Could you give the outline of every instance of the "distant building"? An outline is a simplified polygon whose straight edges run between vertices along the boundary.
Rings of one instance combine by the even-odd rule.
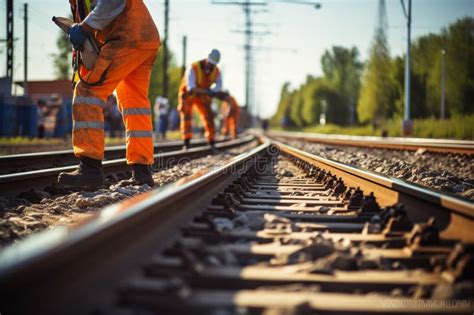
[[[29,95],[35,103],[41,99],[48,101],[52,97],[57,98],[59,97],[66,100],[71,100],[73,95],[73,88],[71,80],[67,79],[65,80],[50,80],[32,81],[28,81],[28,89]],[[23,87],[24,82],[15,82],[18,86]]]
[[[28,95],[31,99],[33,105],[37,104],[39,100],[43,100],[46,104],[47,108],[46,112],[49,113],[45,117],[45,131],[48,136],[59,137],[63,137],[67,136],[71,133],[72,127],[71,107],[73,94],[73,88],[71,80],[66,79],[64,80],[48,80],[28,81]],[[23,81],[14,83],[22,88],[24,84]]]

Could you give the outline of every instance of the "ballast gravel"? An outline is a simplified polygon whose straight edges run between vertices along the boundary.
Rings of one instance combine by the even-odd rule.
[[[441,192],[454,194],[474,201],[474,155],[433,152],[422,149],[415,151],[384,149],[367,148],[310,143],[301,141],[281,141],[308,152],[319,156],[359,167],[368,170],[422,185]]]
[[[8,200],[0,196],[0,250],[9,244],[17,242],[28,236],[57,225],[69,225],[77,223],[95,214],[106,206],[136,195],[151,189],[148,185],[136,186],[120,186],[125,178],[123,174],[118,176],[110,176],[106,178],[106,188],[93,191],[73,191],[69,190],[31,191],[20,194],[16,199]],[[187,159],[180,160],[174,165],[154,172],[155,188],[169,184],[207,168],[214,168],[224,165],[226,160],[249,150],[257,146],[258,142],[254,141],[246,145],[196,159],[191,160]]]

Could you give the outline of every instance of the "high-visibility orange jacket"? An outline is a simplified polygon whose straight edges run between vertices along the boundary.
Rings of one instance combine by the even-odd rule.
[[[196,76],[196,86],[200,88],[206,89],[210,88],[215,81],[218,76],[220,71],[218,67],[214,66],[213,70],[208,74],[203,70],[206,59],[195,62],[191,65],[191,69],[195,72]],[[179,98],[193,96],[189,94],[187,83],[187,75],[183,76],[179,90]]]
[[[160,45],[160,41],[158,31],[148,10],[142,0],[126,0],[125,10],[108,26],[103,30],[95,30],[94,37],[99,47],[106,44],[112,47],[146,49],[158,49]],[[74,19],[77,23],[82,22],[89,13],[90,9],[90,0],[70,0],[71,5],[74,15]]]
[[[196,108],[200,115],[205,131],[205,135],[208,140],[214,140],[215,134],[214,116],[210,107],[212,98],[205,94],[197,95],[192,94],[188,89],[187,74],[182,79],[178,94],[178,110],[180,114],[180,124],[181,136],[184,140],[192,138],[192,113],[193,107]],[[203,70],[206,60],[202,60],[196,62],[191,65],[191,68],[194,72],[196,77],[196,87],[205,89],[209,89],[215,82],[219,74],[220,69],[216,66],[208,74]]]

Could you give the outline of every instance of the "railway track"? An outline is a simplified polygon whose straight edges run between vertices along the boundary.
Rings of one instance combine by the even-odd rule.
[[[229,161],[225,166],[206,170],[187,179],[104,209],[97,219],[81,227],[55,229],[0,252],[0,311],[26,313],[193,314],[446,314],[472,314],[474,290],[474,208],[473,204],[394,179],[321,158],[281,143],[264,139],[260,146]]]
[[[58,151],[54,151],[22,154],[0,156],[0,175],[31,171],[50,168],[69,166],[77,164],[77,159],[74,155],[72,150],[62,150]],[[124,158],[126,151],[125,145],[120,146],[106,147],[104,153],[104,161]],[[182,141],[168,141],[170,142],[157,143],[154,147],[155,154],[173,151],[179,151],[183,145]],[[191,148],[207,146],[207,143],[205,139],[193,139],[191,142]],[[222,137],[216,139],[216,143],[221,143],[226,140]]]
[[[297,132],[271,131],[268,136],[277,139],[303,141],[317,143],[348,146],[393,149],[408,150],[415,151],[419,149],[423,149],[428,151],[437,152],[453,153],[474,155],[474,141],[439,139],[408,138],[386,137],[352,136],[339,135],[317,134]]]
[[[26,163],[30,163],[39,162],[32,167],[36,168],[46,164],[47,168],[40,168],[28,171],[22,171],[0,175],[0,196],[9,197],[32,190],[36,190],[57,191],[62,189],[56,185],[58,173],[71,171],[75,169],[77,160],[70,151],[65,152],[47,152],[36,154],[27,155],[23,161],[23,155],[17,156],[12,156],[0,157],[0,165],[5,166],[5,161],[11,160],[11,164],[22,165]],[[203,141],[195,141],[192,148],[186,151],[181,151],[182,142],[174,142],[156,145],[154,150],[159,152],[154,154],[155,162],[154,167],[158,169],[177,163],[180,158],[187,160],[205,156],[212,152],[209,146]],[[110,175],[125,174],[130,171],[130,167],[126,163],[124,146],[116,148],[111,148],[106,151],[106,158],[103,163],[104,172],[106,176]],[[224,141],[220,141],[216,143],[216,149],[227,149],[248,143],[254,140],[254,136],[246,135],[236,140]],[[59,163],[67,166],[55,167],[57,160],[61,160],[63,157],[66,161]]]

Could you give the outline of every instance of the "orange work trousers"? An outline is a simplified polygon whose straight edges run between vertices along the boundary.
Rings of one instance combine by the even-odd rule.
[[[230,133],[232,139],[234,139],[237,137],[237,133],[238,119],[237,115],[230,115],[223,119],[223,125],[221,130],[221,134],[225,136],[229,134]]]
[[[179,97],[180,103],[178,108],[180,115],[180,122],[181,136],[183,140],[191,139],[193,135],[192,130],[192,113],[193,107],[196,107],[199,113],[202,124],[203,123],[205,130],[205,136],[209,142],[215,140],[215,130],[214,119],[212,111],[210,105],[211,105],[210,101],[203,101],[201,97],[194,96],[190,96],[185,98]]]
[[[83,78],[87,83],[80,81],[75,88],[73,100],[73,135],[72,139],[74,154],[78,157],[82,156],[100,160],[104,158],[104,109],[107,96],[116,91],[118,101],[118,105],[122,115],[126,130],[126,156],[128,164],[153,164],[153,133],[150,104],[148,97],[148,91],[151,71],[157,51],[153,49],[117,48],[108,48],[104,46],[100,53],[93,70],[82,74]],[[93,83],[97,82],[104,79],[101,83],[94,85]]]

